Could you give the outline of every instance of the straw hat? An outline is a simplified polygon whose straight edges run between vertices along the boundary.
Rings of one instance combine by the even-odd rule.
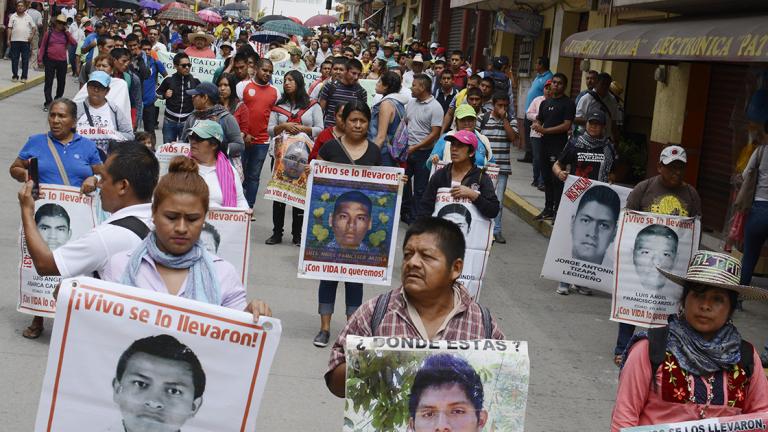
[[[290,58],[289,52],[285,48],[279,47],[271,50],[266,53],[266,57],[273,63],[280,63],[286,61]]]
[[[188,36],[188,42],[193,43],[196,39],[203,38],[207,40],[209,44],[214,42],[215,38],[211,35],[207,33],[202,31],[197,31],[199,32],[189,33]]]
[[[728,254],[699,250],[693,256],[685,276],[676,275],[657,267],[658,271],[670,280],[683,286],[690,283],[715,287],[737,292],[741,298],[751,300],[768,300],[768,290],[756,287],[740,285],[741,271],[741,264],[737,259]]]

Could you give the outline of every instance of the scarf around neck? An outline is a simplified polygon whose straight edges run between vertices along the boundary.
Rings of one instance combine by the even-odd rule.
[[[237,196],[233,170],[229,160],[224,154],[223,151],[218,151],[216,163],[216,173],[219,185],[222,192],[222,205],[225,207],[237,207]]]
[[[675,357],[683,369],[695,375],[701,376],[727,369],[741,361],[741,354],[740,350],[742,338],[735,326],[730,322],[726,323],[711,340],[706,340],[683,319],[679,318],[675,315],[670,315],[668,320],[669,326],[669,334],[667,344],[667,348]]]
[[[142,261],[145,256],[149,257],[156,263],[172,269],[189,269],[186,288],[180,296],[210,304],[221,305],[221,293],[211,255],[207,252],[200,241],[196,242],[188,252],[179,256],[167,254],[157,247],[157,236],[153,230],[133,252],[122,276],[121,283],[130,286],[137,286],[136,282]]]

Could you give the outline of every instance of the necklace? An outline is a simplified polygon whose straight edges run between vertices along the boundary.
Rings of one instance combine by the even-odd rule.
[[[707,392],[706,402],[700,409],[699,414],[699,418],[702,419],[706,418],[706,411],[713,400],[714,394],[713,389],[715,378],[713,373],[707,380],[708,387],[706,388]],[[689,401],[693,404],[697,404],[695,394],[695,376],[692,374],[690,374],[687,381],[688,385]]]

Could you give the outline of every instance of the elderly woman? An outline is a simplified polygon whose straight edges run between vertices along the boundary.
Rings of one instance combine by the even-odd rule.
[[[111,89],[110,84],[113,79],[106,72],[96,71],[92,72],[86,85],[87,97],[82,103],[77,105],[77,122],[76,126],[79,133],[95,142],[102,160],[106,160],[111,144],[117,142],[128,141],[134,138],[130,116],[106,98]]]
[[[211,120],[198,120],[189,131],[188,138],[190,145],[190,157],[198,163],[200,176],[204,179],[208,187],[211,206],[234,207],[245,209],[249,208],[243,194],[242,184],[238,175],[227,156],[223,145],[224,133],[219,123]]]
[[[228,262],[208,252],[200,238],[209,204],[208,186],[197,173],[198,165],[190,159],[178,156],[171,161],[168,174],[162,178],[155,189],[152,204],[152,217],[154,228],[137,249],[119,253],[109,258],[102,279],[239,310],[253,312],[255,321],[261,315],[270,316],[271,312],[266,304],[260,301],[246,302],[246,292],[234,267]]]
[[[760,366],[760,359],[752,345],[742,339],[731,319],[739,298],[768,300],[768,290],[740,285],[741,267],[736,259],[725,254],[699,250],[692,258],[686,277],[659,270],[665,277],[683,286],[681,312],[670,316],[668,326],[637,335],[627,350],[626,360],[620,375],[615,407],[612,414],[611,431],[616,432],[627,427],[679,422],[768,411],[768,381]]]
[[[76,132],[77,106],[69,99],[56,99],[49,104],[48,117],[49,133],[30,136],[10,168],[10,175],[19,182],[26,182],[29,178],[29,160],[36,157],[38,165],[39,182],[45,184],[64,185],[80,187],[86,178],[100,173],[102,166],[96,146],[94,142]],[[32,339],[40,337],[44,327],[42,317],[36,316],[29,327],[22,332],[23,337]],[[64,171],[59,169],[59,160]]]

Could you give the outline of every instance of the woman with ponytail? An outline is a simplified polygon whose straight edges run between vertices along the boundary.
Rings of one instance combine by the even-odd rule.
[[[240,310],[253,313],[256,321],[260,315],[271,316],[271,311],[264,302],[257,300],[247,303],[245,290],[235,269],[232,264],[208,252],[200,240],[200,236],[209,206],[209,191],[205,181],[198,173],[198,165],[192,159],[177,156],[171,161],[168,174],[162,177],[154,192],[152,206],[153,230],[135,250],[123,252],[110,257],[102,278],[106,280]]]
[[[234,207],[245,209],[250,208],[243,194],[242,184],[233,166],[227,156],[222,144],[224,133],[219,123],[211,120],[198,120],[190,130],[188,137],[190,144],[190,156],[199,166],[199,173],[207,185],[210,197],[210,204],[214,206]]]

